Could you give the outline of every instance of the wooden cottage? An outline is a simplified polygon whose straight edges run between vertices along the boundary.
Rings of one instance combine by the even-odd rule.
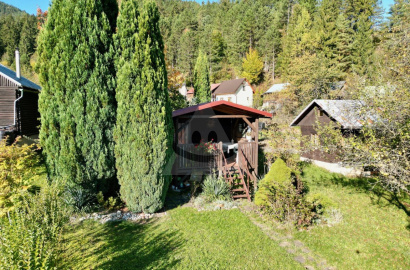
[[[320,139],[318,136],[316,129],[318,123],[323,126],[333,122],[336,128],[340,129],[340,131],[345,136],[357,135],[365,123],[371,123],[375,121],[375,117],[367,113],[363,102],[356,100],[313,100],[294,120],[291,124],[291,126],[299,126],[301,129],[302,136],[309,136],[312,143],[320,145]],[[302,158],[329,163],[336,163],[339,161],[336,154],[329,154],[321,151],[319,146],[317,150],[308,151],[302,154]],[[303,140],[302,142],[302,149],[303,147]]]
[[[17,73],[0,64],[0,139],[4,134],[11,133],[17,135],[24,135],[28,136],[38,134],[38,128],[40,124],[39,119],[40,116],[38,110],[38,97],[41,87],[29,80],[21,76],[18,64],[17,66]]]
[[[251,185],[256,186],[258,167],[258,148],[259,118],[271,118],[272,114],[223,100],[201,104],[178,110],[173,112],[173,120],[175,128],[174,147],[176,158],[173,168],[173,175],[184,176],[194,174],[209,174],[214,170],[227,179],[233,188],[235,198],[250,198],[250,191]]]

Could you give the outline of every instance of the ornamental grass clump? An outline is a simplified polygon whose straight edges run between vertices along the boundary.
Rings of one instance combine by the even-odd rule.
[[[212,202],[218,200],[231,200],[231,196],[229,186],[223,178],[216,175],[216,173],[211,173],[213,174],[208,175],[204,181],[202,185],[202,191],[203,189],[202,195],[205,199],[208,202]]]

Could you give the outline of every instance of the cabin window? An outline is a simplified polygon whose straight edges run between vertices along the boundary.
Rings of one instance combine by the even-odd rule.
[[[324,116],[324,114],[323,110],[319,110],[319,116]]]
[[[193,144],[199,144],[202,138],[201,139],[201,135],[198,131],[194,131],[191,138]]]
[[[208,141],[218,142],[217,141],[217,135],[215,131],[211,131],[210,133],[209,131],[208,137]]]
[[[311,137],[311,142],[313,146],[320,146],[319,136],[316,134],[312,134]]]
[[[231,102],[231,97],[228,97],[228,102]]]

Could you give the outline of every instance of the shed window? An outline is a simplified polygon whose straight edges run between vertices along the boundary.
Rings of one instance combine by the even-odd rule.
[[[201,135],[198,131],[194,131],[196,132],[193,132],[191,139],[193,144],[199,144],[202,138],[201,139]]]
[[[208,137],[208,141],[218,142],[217,141],[217,135],[215,131],[211,131],[210,133],[209,131]]]

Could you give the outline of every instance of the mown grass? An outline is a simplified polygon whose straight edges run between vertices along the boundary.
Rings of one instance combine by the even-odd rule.
[[[406,207],[407,201],[403,198],[399,198],[379,188],[371,189],[368,179],[347,178],[337,174],[333,174],[314,166],[310,165],[304,169],[303,178],[308,184],[311,192],[318,192],[324,194],[338,203],[343,216],[343,222],[332,227],[318,226],[308,231],[296,231],[294,237],[305,243],[308,248],[326,258],[329,264],[335,266],[339,269],[410,269],[410,225],[409,213]]]
[[[238,210],[207,212],[199,212],[194,209],[185,207],[172,210],[164,217],[142,224],[127,222],[109,223],[102,225],[93,221],[88,221],[70,228],[65,236],[66,246],[62,267],[72,269],[303,269],[301,265],[294,261],[293,257],[267,236],[244,215]]]

